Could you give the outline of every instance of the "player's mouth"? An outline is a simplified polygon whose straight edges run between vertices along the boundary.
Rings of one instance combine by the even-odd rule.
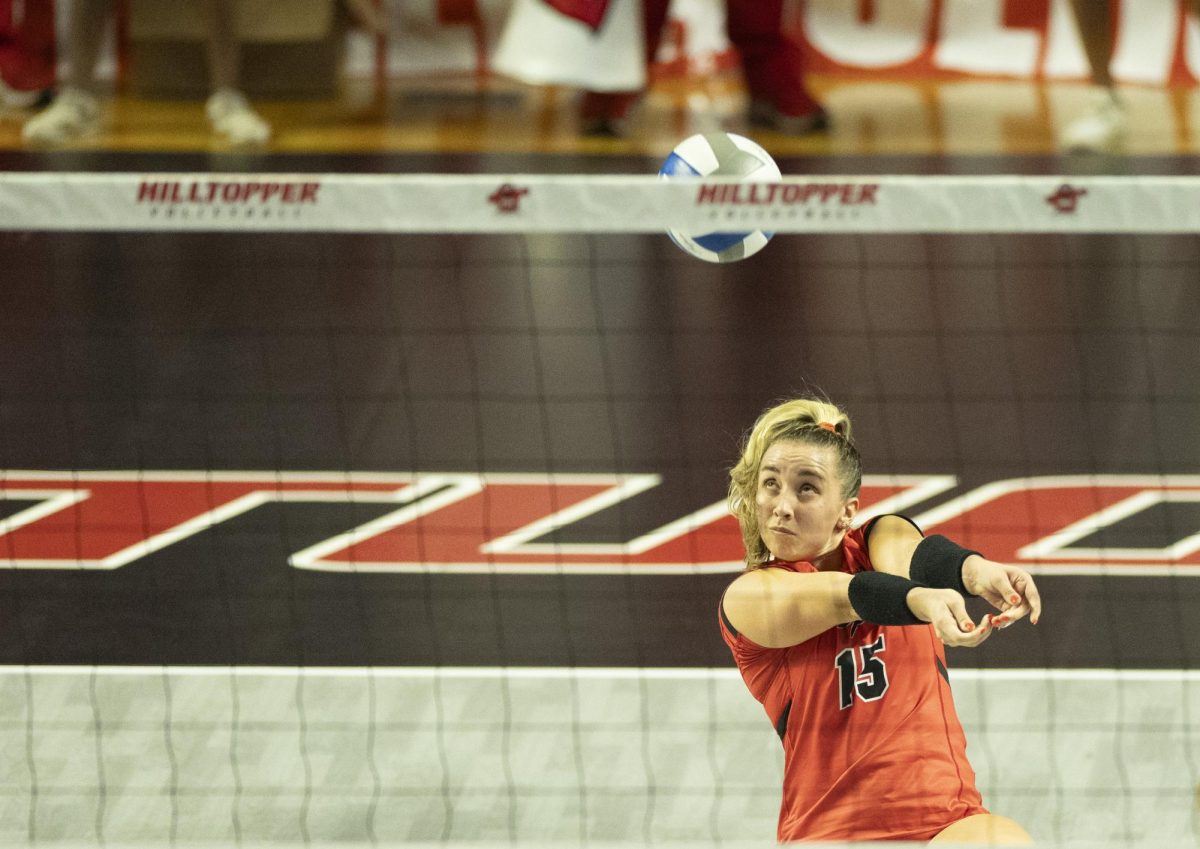
[[[768,530],[774,533],[784,535],[792,536],[796,536],[796,533],[792,531],[785,528],[776,526],[777,527],[769,527]]]

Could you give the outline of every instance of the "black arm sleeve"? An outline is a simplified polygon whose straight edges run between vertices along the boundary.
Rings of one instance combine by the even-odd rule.
[[[912,613],[907,603],[907,593],[920,584],[902,577],[881,572],[865,571],[854,575],[848,585],[849,600],[853,609],[863,621],[881,625],[902,625],[923,624],[921,620]]]
[[[971,597],[962,580],[962,565],[969,556],[979,553],[962,547],[942,535],[933,535],[923,539],[914,550],[910,566],[910,578],[920,584],[928,587],[953,589],[966,597]]]

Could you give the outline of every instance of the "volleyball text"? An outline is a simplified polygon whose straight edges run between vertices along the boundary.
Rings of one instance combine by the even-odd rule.
[[[313,181],[298,182],[290,181],[256,181],[199,180],[193,181],[168,180],[162,181],[142,180],[138,186],[137,199],[138,203],[191,203],[202,204],[225,203],[251,203],[316,204],[320,183]]]
[[[696,198],[696,205],[718,204],[733,205],[764,205],[779,204],[784,205],[805,204],[810,202],[846,206],[876,203],[876,195],[879,185],[874,183],[813,183],[801,185],[788,185],[749,182],[733,184],[701,185]]]

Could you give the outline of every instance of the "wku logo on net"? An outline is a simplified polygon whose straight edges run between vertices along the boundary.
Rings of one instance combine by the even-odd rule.
[[[0,520],[0,568],[113,570],[266,505],[282,503],[373,504],[376,516],[289,555],[290,566],[303,569],[371,573],[490,573],[687,574],[737,571],[742,567],[740,535],[722,500],[623,543],[551,542],[546,537],[658,486],[662,477],[654,474],[548,474],[245,472],[161,471],[123,472],[0,471],[0,508],[10,501]],[[1200,475],[1048,476],[1000,480],[946,499],[958,482],[953,476],[926,476],[867,476],[863,481],[861,521],[884,512],[905,512],[929,532],[941,532],[996,559],[1026,564],[1038,573],[1136,575],[1200,574],[1200,531],[1188,526],[1160,548],[1098,548],[1088,538],[1169,502],[1200,502]],[[934,506],[913,510],[941,498]]]

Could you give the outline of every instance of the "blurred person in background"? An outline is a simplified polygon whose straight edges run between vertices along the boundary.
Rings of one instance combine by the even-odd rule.
[[[56,59],[54,4],[52,0],[0,0],[0,106],[18,109],[47,104],[54,84]]]
[[[747,120],[752,127],[795,135],[803,135],[828,129],[828,115],[806,86],[804,57],[800,46],[783,31],[784,0],[725,0],[726,33],[739,58],[748,100]],[[585,134],[620,136],[629,111],[644,92],[601,92],[587,91],[580,106]],[[651,64],[657,55],[667,17],[669,0],[642,0],[646,64]],[[580,0],[546,0],[570,15],[569,9],[581,6]],[[595,28],[603,22],[593,14],[584,21]],[[593,8],[606,6],[605,0],[581,4]]]
[[[114,3],[110,0],[74,0],[70,11],[68,57],[68,67],[58,94],[48,108],[29,119],[23,128],[24,142],[33,145],[52,145],[65,143],[88,135],[99,129],[100,105],[96,92],[95,71],[108,22],[113,17]],[[209,26],[207,57],[212,92],[204,106],[212,131],[233,145],[263,145],[271,138],[271,127],[253,108],[238,88],[240,49],[235,35],[231,0],[204,0]]]
[[[1099,88],[1087,113],[1067,126],[1060,139],[1062,146],[1069,150],[1080,151],[1107,151],[1119,147],[1124,140],[1128,124],[1127,110],[1111,74],[1111,66],[1114,48],[1116,6],[1108,0],[1071,0],[1071,7],[1088,62],[1091,82]],[[1187,5],[1195,16],[1200,17],[1200,0],[1187,0]]]
[[[581,103],[581,126],[586,135],[621,136],[630,111],[648,86],[647,69],[656,58],[667,19],[669,0],[515,0],[493,64],[497,70],[532,84],[574,86],[585,90]],[[798,135],[826,129],[829,117],[806,87],[803,53],[798,44],[783,32],[783,0],[725,0],[726,34],[739,56],[748,98],[748,121],[754,127]]]

